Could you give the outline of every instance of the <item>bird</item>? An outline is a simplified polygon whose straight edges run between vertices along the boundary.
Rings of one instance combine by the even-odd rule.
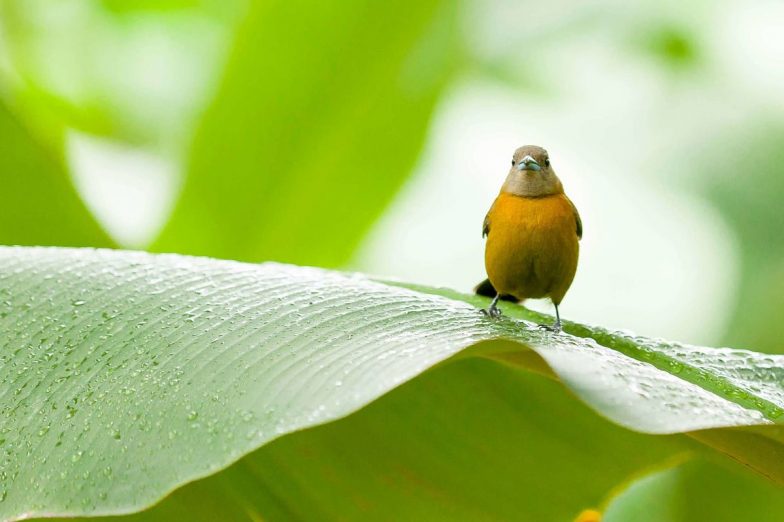
[[[550,298],[555,307],[556,319],[553,325],[539,325],[551,331],[558,332],[562,329],[559,307],[575,276],[579,257],[579,243],[583,234],[582,220],[575,206],[565,193],[561,182],[554,170],[547,151],[540,146],[526,145],[516,149],[512,157],[511,166],[499,194],[492,204],[483,222],[482,237],[486,237],[485,254],[485,266],[488,278],[475,288],[476,294],[493,298],[489,306],[481,312],[495,319],[502,314],[497,307],[499,300],[521,302],[529,298]]]

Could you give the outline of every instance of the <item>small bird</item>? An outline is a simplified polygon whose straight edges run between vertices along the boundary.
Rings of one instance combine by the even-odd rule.
[[[481,311],[492,318],[502,315],[497,306],[499,299],[520,302],[528,298],[550,297],[555,307],[557,321],[551,326],[541,325],[550,331],[561,331],[559,307],[575,276],[579,254],[579,241],[582,237],[582,222],[576,207],[565,194],[562,184],[552,168],[547,151],[539,146],[525,145],[514,152],[511,168],[498,196],[493,203],[484,220],[482,234],[486,237],[485,264],[488,278],[474,289],[477,294],[493,298],[489,308]]]

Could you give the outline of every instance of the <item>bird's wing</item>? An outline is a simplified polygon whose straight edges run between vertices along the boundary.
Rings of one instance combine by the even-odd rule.
[[[482,235],[483,238],[486,237],[489,232],[490,228],[490,215],[492,212],[493,208],[495,204],[495,201],[494,201],[487,213],[485,217],[483,222]]]
[[[581,218],[579,213],[573,202],[567,197],[567,200],[571,206],[574,216],[576,224],[576,232],[578,239],[582,239],[583,233],[583,226]]]

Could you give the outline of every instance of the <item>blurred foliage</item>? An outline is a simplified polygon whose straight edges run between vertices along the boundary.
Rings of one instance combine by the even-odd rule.
[[[206,0],[136,0],[132,2],[128,2],[124,0],[101,0],[101,4],[109,11],[119,13],[123,13],[145,11],[152,11],[156,13],[164,12],[170,10],[178,10],[196,8],[206,5],[213,4],[217,2]]]
[[[103,246],[110,246],[114,244],[90,215],[71,184],[61,159],[56,152],[48,150],[34,140],[27,130],[18,123],[4,105],[0,102],[0,198],[0,243],[16,245]]]
[[[776,122],[724,136],[710,150],[714,152],[700,167],[700,180],[706,194],[720,211],[722,216],[733,229],[743,265],[738,298],[726,342],[734,346],[752,346],[756,349],[776,353],[784,353],[784,323],[781,319],[784,302],[784,157],[784,148],[780,145],[784,139],[784,127]]]
[[[241,0],[203,1],[126,2],[75,0],[53,3],[43,0],[3,0],[0,4],[0,66],[3,92],[8,100],[21,110],[30,127],[54,145],[61,145],[63,132],[72,129],[133,144],[178,159],[189,140],[193,123],[215,85],[225,49],[245,3]]]
[[[659,57],[666,63],[675,67],[684,68],[694,65],[698,58],[698,51],[694,39],[694,35],[689,31],[679,27],[669,25],[653,30],[649,30],[645,42],[645,47],[655,56]]]
[[[217,94],[197,124],[192,144],[179,146],[189,135],[190,114],[196,113],[200,98],[213,82],[191,80],[209,73],[221,48],[219,32],[228,29],[242,8],[242,2],[102,3],[106,10],[77,1],[56,5],[9,1],[2,4],[5,50],[15,67],[6,77],[7,95],[33,128],[56,149],[62,142],[67,127],[150,147],[174,158],[185,157],[186,180],[173,217],[152,249],[204,254],[244,260],[274,259],[333,267],[349,259],[360,239],[406,179],[417,159],[434,105],[455,68],[457,4],[434,0],[411,3],[410,8],[358,1],[332,6],[277,2],[253,3],[242,24]],[[167,57],[178,79],[162,78],[157,86],[131,76],[135,69],[143,77],[166,65]],[[116,63],[107,62],[106,53],[116,51]],[[158,47],[164,58],[153,57],[150,50]],[[71,65],[70,75],[63,71],[61,63]],[[194,60],[200,61],[200,73],[194,72]],[[48,61],[40,55],[42,50],[50,53]]]
[[[241,30],[221,88],[203,119],[192,147],[185,185],[175,213],[153,249],[254,261],[267,259],[335,267],[348,260],[361,237],[407,177],[418,156],[434,105],[452,69],[457,5],[441,0],[414,2],[403,8],[398,4],[358,1],[334,3],[280,2],[255,4]]]
[[[663,471],[657,472],[636,481],[611,501],[606,510],[602,522],[690,522],[695,521],[728,522],[744,520],[759,522],[775,522],[784,519],[784,496],[779,488],[767,483],[760,477],[750,474],[735,464],[702,460],[688,462]]]

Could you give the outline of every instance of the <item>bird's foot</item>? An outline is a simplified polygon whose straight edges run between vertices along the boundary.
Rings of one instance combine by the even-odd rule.
[[[480,310],[482,314],[488,317],[493,318],[498,318],[502,316],[502,313],[500,309],[494,306],[490,306],[489,308]]]
[[[561,321],[556,321],[555,323],[551,325],[545,324],[540,324],[537,326],[541,329],[554,333],[560,333],[562,330],[562,326],[560,322]]]

